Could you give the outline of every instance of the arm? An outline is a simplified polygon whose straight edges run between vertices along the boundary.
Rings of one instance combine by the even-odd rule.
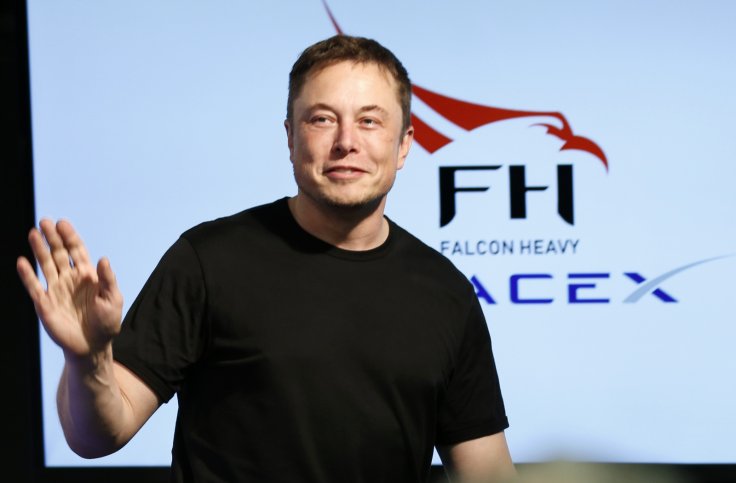
[[[513,480],[517,475],[510,456],[504,433],[500,432],[495,434],[451,445],[438,447],[438,451],[451,481],[457,481],[463,483],[484,483],[507,482]]]
[[[119,333],[122,310],[122,298],[108,261],[102,258],[95,269],[91,266],[85,246],[69,222],[60,221],[56,226],[50,220],[41,220],[41,232],[33,228],[29,235],[29,242],[47,283],[45,289],[28,260],[19,257],[17,264],[18,273],[34,303],[36,311],[50,337],[61,347],[64,353],[65,364],[57,395],[58,410],[66,439],[72,449],[81,456],[89,458],[110,454],[126,444],[156,409],[159,403],[153,391],[139,379],[112,359],[112,340]]]
[[[67,359],[60,381],[57,394],[57,408],[66,440],[72,450],[83,458],[94,458],[108,455],[118,450],[130,440],[159,406],[159,402],[152,390],[135,375],[119,363],[112,361],[112,352],[108,351],[98,357],[71,362]],[[103,359],[99,364],[96,359]]]

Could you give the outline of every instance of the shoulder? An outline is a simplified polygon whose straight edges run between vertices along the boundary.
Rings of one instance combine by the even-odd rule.
[[[181,237],[189,242],[196,251],[226,246],[230,243],[241,243],[245,240],[262,238],[269,235],[273,236],[275,232],[280,231],[276,228],[285,224],[286,198],[247,209],[238,213],[201,223],[184,232]]]
[[[391,221],[391,228],[395,236],[397,261],[417,277],[436,284],[447,290],[455,293],[458,297],[465,298],[469,296],[474,296],[474,290],[471,283],[463,273],[459,271],[450,260],[403,228]]]

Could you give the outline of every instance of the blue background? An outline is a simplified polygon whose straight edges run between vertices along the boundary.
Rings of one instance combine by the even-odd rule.
[[[443,240],[579,240],[575,254],[446,255],[465,273],[482,281],[497,303],[485,306],[511,426],[507,433],[512,455],[518,463],[566,457],[595,461],[690,463],[735,463],[736,396],[732,291],[735,268],[736,138],[731,133],[736,105],[734,60],[736,4],[726,1],[687,2],[377,1],[367,5],[335,0],[329,5],[345,33],[374,37],[398,54],[416,84],[447,96],[487,106],[563,113],[575,132],[596,142],[608,155],[609,171],[590,153],[558,150],[563,142],[531,125],[550,118],[525,118],[491,124],[468,132],[449,122],[415,97],[413,112],[455,141],[432,154],[416,143],[389,199],[388,215],[438,250]],[[83,235],[93,257],[109,256],[129,305],[163,252],[185,228],[295,192],[283,125],[289,68],[305,46],[335,33],[321,1],[177,1],[143,2],[28,0],[36,207],[38,216],[69,218]],[[123,451],[92,462],[76,457],[65,445],[56,414],[54,394],[63,361],[62,352],[42,336],[45,447],[48,466],[119,465],[169,465],[176,403],[165,404]],[[499,171],[457,174],[458,186],[491,186],[484,194],[458,194],[458,215],[447,227],[439,228],[438,170],[440,166],[501,164]],[[508,165],[525,165],[528,184],[551,186],[543,193],[529,193],[527,220],[508,218]],[[679,301],[667,304],[648,293],[635,304],[622,302],[638,285],[622,273],[635,271],[650,279],[693,262],[723,256],[668,278],[660,286]],[[575,225],[568,225],[556,214],[555,168],[561,163],[574,166]],[[567,298],[568,273],[610,273],[581,295],[611,300],[605,304],[569,304]],[[553,298],[550,304],[513,304],[508,280],[519,273],[547,274],[552,278],[522,282],[522,297]]]

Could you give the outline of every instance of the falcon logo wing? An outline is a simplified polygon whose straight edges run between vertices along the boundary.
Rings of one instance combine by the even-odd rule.
[[[514,110],[481,105],[459,100],[434,92],[412,83],[412,93],[437,113],[452,123],[468,131],[493,123],[511,119],[527,117],[547,117],[556,119],[561,124],[539,123],[531,125],[545,127],[547,134],[552,135],[564,141],[559,151],[568,150],[577,150],[587,152],[600,160],[608,172],[608,163],[605,153],[596,143],[588,138],[574,134],[570,125],[565,116],[558,112]],[[415,131],[414,138],[416,142],[430,153],[435,152],[454,140],[433,128],[412,112],[411,117]],[[338,35],[343,35],[343,31],[337,22],[326,1],[322,0],[326,12]]]

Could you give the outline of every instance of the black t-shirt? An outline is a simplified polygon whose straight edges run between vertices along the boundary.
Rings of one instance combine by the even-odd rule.
[[[499,432],[508,426],[495,369],[487,327],[471,283],[443,257],[391,221],[389,239],[376,249],[356,252],[339,249],[308,234],[294,220],[284,199],[198,226],[184,233],[163,257],[126,316],[120,336],[114,342],[114,358],[138,375],[165,402],[178,393],[179,410],[173,447],[172,478],[178,482],[424,482],[428,478],[434,444],[451,444]]]

